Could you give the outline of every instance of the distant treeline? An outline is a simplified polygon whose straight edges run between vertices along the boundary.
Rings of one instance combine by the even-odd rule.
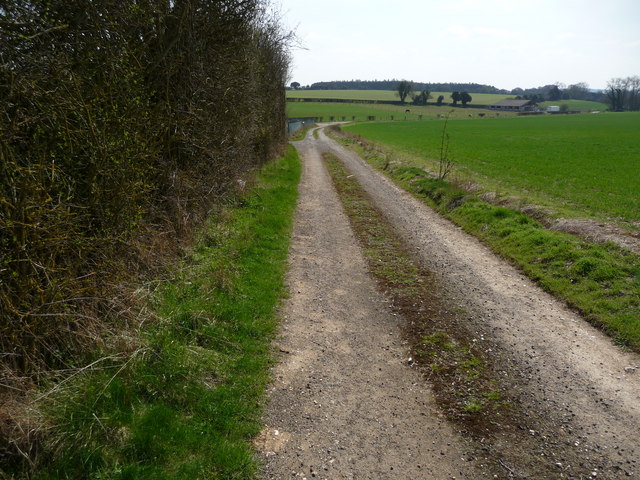
[[[306,88],[317,90],[396,90],[400,80],[394,79],[392,80],[382,80],[364,81],[360,80],[340,81],[318,82],[314,83]],[[472,93],[510,94],[508,90],[499,89],[493,86],[474,83],[430,83],[412,82],[414,91],[428,90],[430,91],[443,92],[464,91]]]
[[[523,89],[521,88],[514,88],[510,93],[519,97],[541,101],[559,101],[572,99],[573,100],[585,100],[589,101],[602,102],[606,100],[605,96],[602,92],[590,90],[586,83],[579,83],[566,86],[559,84],[551,84],[539,87]]]
[[[153,264],[167,251],[176,251],[176,246],[206,214],[211,205],[237,185],[236,179],[273,156],[286,141],[284,87],[288,70],[288,38],[270,12],[269,0],[147,0],[140,2],[85,0],[13,0],[0,6],[0,333],[0,370],[18,372],[16,378],[29,378],[42,367],[71,368],[85,343],[101,341],[101,325],[113,313],[127,308],[121,284],[146,263]]]

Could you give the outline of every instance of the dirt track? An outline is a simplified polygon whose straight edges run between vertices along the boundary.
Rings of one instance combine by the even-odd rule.
[[[640,413],[640,357],[622,351],[586,322],[541,290],[475,240],[369,168],[360,158],[320,134],[318,141],[311,136],[296,145],[303,156],[304,170],[292,247],[289,281],[291,296],[285,307],[279,347],[283,353],[275,373],[265,430],[257,443],[265,458],[265,478],[390,479],[508,478],[640,478],[637,462]],[[428,383],[406,362],[409,355],[401,334],[402,319],[393,315],[367,273],[365,263],[320,158],[323,150],[337,154],[414,252],[419,262],[436,275],[445,295],[466,314],[467,326],[479,348],[495,353],[495,373],[522,413],[522,424],[510,426],[511,435],[497,436],[485,447],[440,416]],[[489,457],[496,457],[504,468],[496,470]],[[515,428],[522,441],[512,435]]]

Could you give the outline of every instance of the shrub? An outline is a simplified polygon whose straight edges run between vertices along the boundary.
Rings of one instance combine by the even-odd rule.
[[[224,198],[244,171],[260,165],[284,145],[284,85],[288,66],[287,37],[269,12],[267,0],[205,2],[196,0],[131,2],[60,0],[41,2],[17,0],[0,9],[0,315],[2,362],[21,373],[34,374],[41,367],[68,367],[86,342],[95,343],[110,311],[127,308],[118,285],[144,266],[140,251],[153,251],[158,245],[173,248],[209,210],[213,201]]]

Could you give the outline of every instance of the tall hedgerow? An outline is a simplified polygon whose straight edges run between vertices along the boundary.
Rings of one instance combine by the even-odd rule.
[[[126,2],[111,0],[16,0],[0,5],[0,376],[15,390],[36,379],[44,369],[66,369],[81,366],[87,345],[99,345],[106,329],[116,329],[113,312],[128,308],[122,286],[148,261],[142,253],[162,244],[167,249],[186,236],[214,202],[226,194],[244,172],[265,162],[285,141],[284,87],[287,75],[289,35],[282,30],[267,0],[146,0]]]

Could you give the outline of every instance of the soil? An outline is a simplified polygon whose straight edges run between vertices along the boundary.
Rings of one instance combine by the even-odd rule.
[[[637,254],[640,255],[640,232],[624,229],[612,222],[603,222],[587,219],[579,219],[559,218],[554,221],[547,223],[548,228],[576,235],[596,243],[612,242]]]
[[[638,435],[640,418],[640,355],[622,350],[607,337],[561,303],[545,293],[505,261],[366,165],[358,156],[325,137],[321,129],[316,140],[311,134],[297,143],[304,165],[288,275],[290,296],[283,308],[281,334],[276,343],[282,358],[276,367],[263,431],[256,443],[264,459],[264,479],[318,478],[335,479],[640,478]],[[446,326],[464,335],[489,360],[491,375],[510,403],[509,414],[498,417],[487,411],[476,421],[483,428],[470,428],[468,421],[448,415],[438,384],[430,380],[428,368],[413,359],[411,328],[418,313],[395,306],[377,287],[323,164],[321,153],[329,151],[340,159],[407,245],[416,261],[433,276],[439,298],[460,315]]]

